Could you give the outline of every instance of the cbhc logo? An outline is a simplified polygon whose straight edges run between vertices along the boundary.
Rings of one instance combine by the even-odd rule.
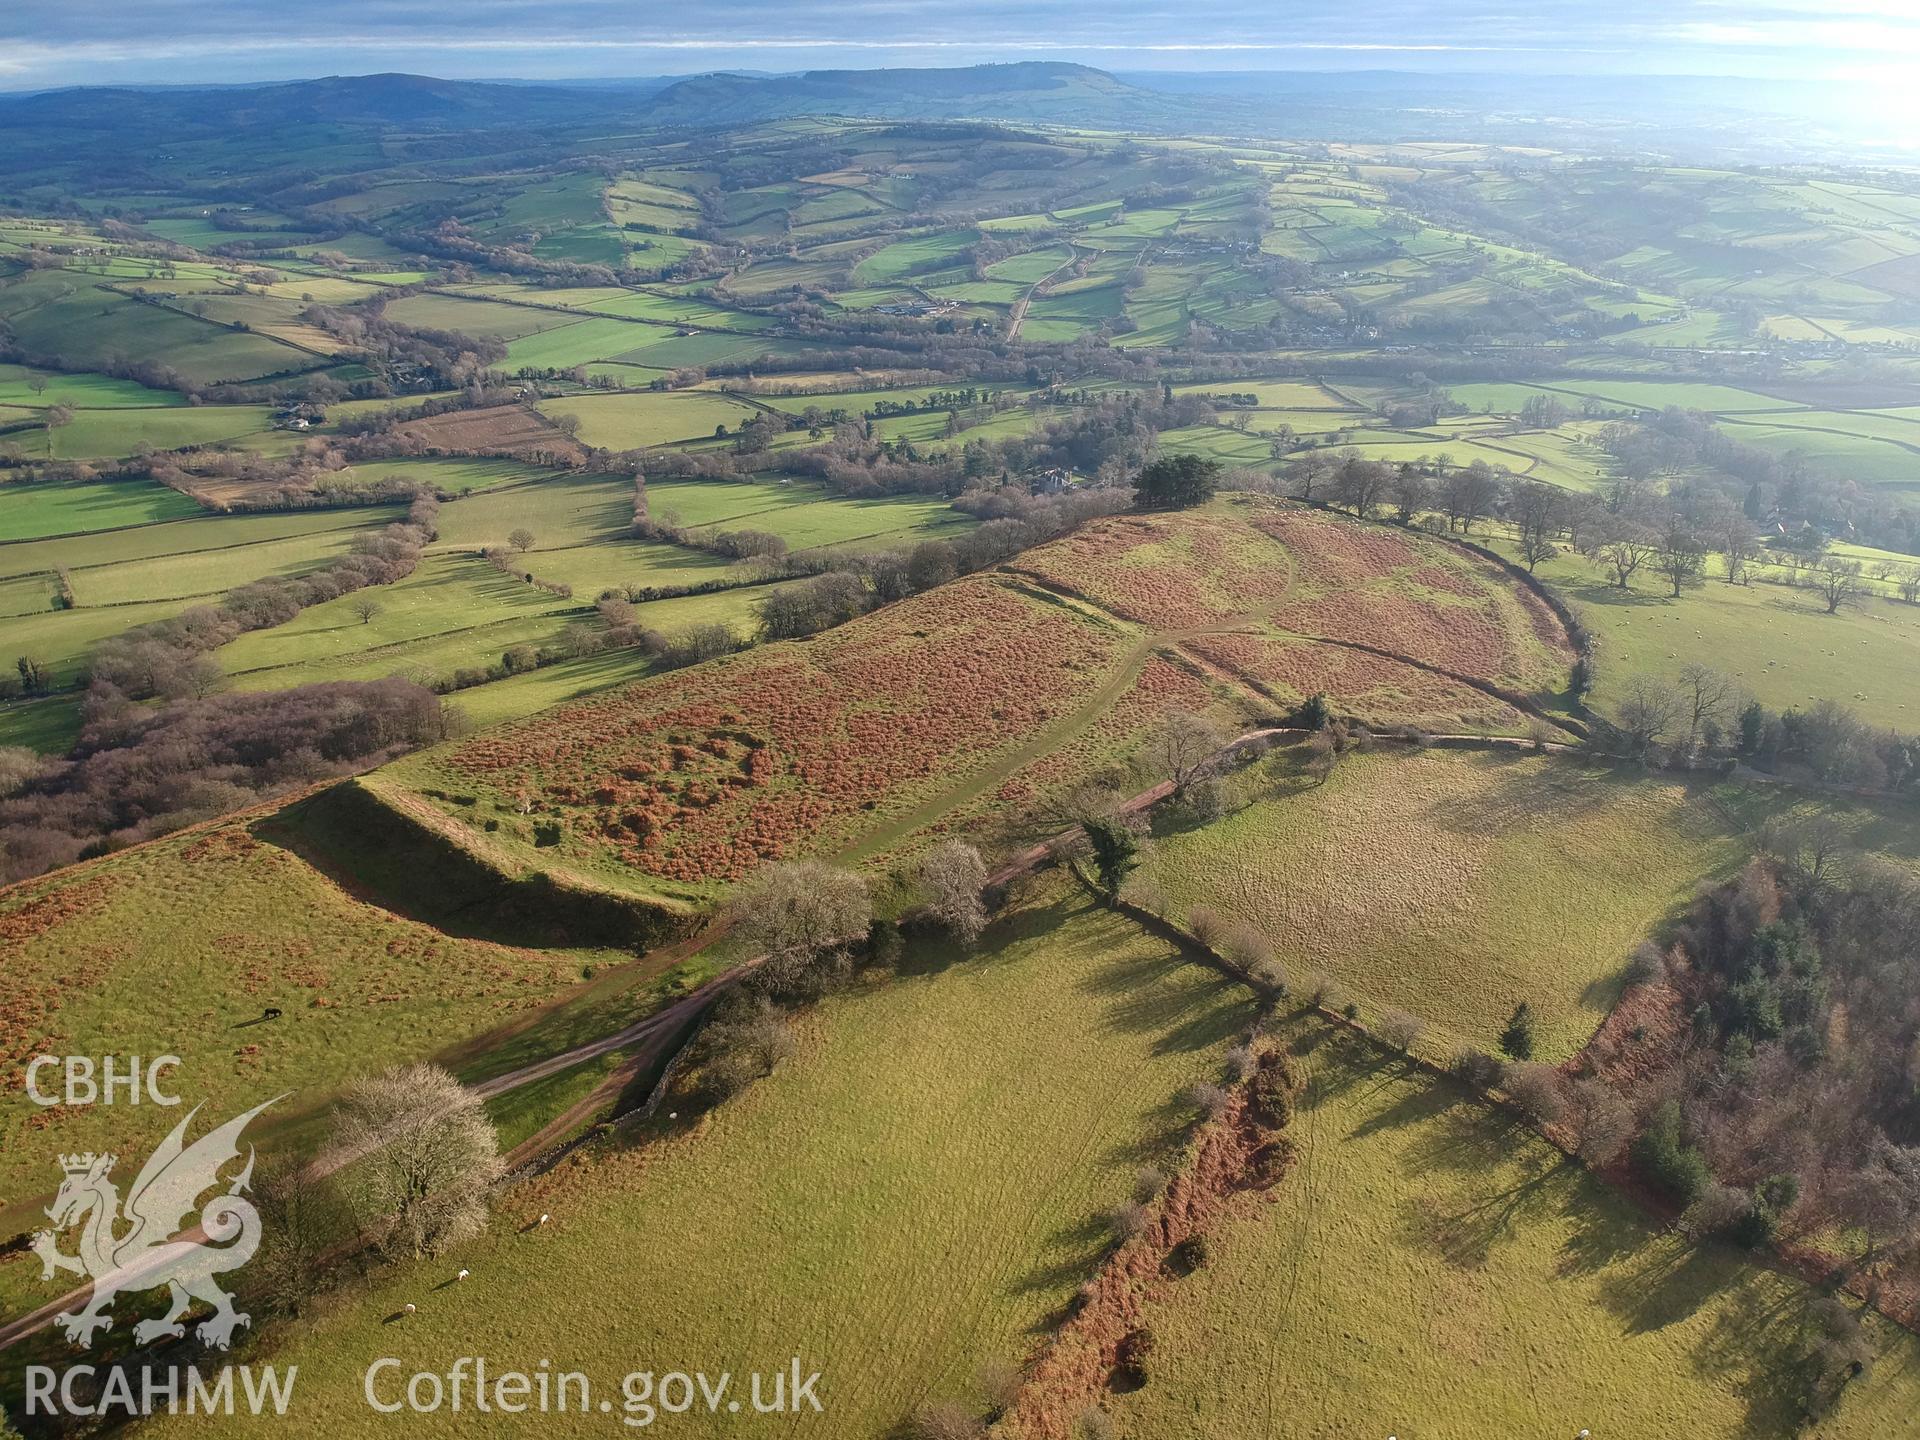
[[[116,1092],[124,1092],[127,1103],[140,1104],[143,1098],[163,1107],[181,1104],[179,1096],[165,1094],[160,1087],[161,1072],[180,1066],[179,1056],[163,1055],[142,1066],[141,1057],[100,1057],[39,1055],[26,1068],[26,1090],[29,1098],[38,1106],[114,1104]],[[50,1095],[40,1088],[41,1071],[57,1067],[62,1081],[59,1093]]]

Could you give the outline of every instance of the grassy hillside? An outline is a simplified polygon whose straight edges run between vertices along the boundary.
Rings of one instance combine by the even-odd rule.
[[[1539,1017],[1542,1058],[1558,1060],[1580,1048],[1616,999],[1630,952],[1708,878],[1736,866],[1748,853],[1736,828],[1712,800],[1664,778],[1622,775],[1557,759],[1386,747],[1344,761],[1322,785],[1294,776],[1287,756],[1268,762],[1255,804],[1213,825],[1164,837],[1142,877],[1163,891],[1176,916],[1203,902],[1264,929],[1298,984],[1315,970],[1337,981],[1370,1014],[1394,1006],[1428,1021],[1435,1054],[1464,1043],[1491,1049],[1513,1005],[1525,998]]]
[[[305,1108],[348,1077],[407,1058],[444,1050],[476,1033],[521,1017],[578,984],[583,964],[608,962],[606,955],[582,950],[537,950],[448,934],[365,902],[243,817],[160,841],[0,893],[0,931],[8,958],[8,999],[0,1011],[0,1053],[11,1077],[36,1053],[180,1055],[179,1092],[230,1114],[282,1090],[293,1093],[288,1108]],[[31,1105],[17,1082],[0,1099],[0,1210],[11,1216],[56,1180],[49,1157],[58,1149],[136,1149],[163,1134],[178,1116],[124,1105],[42,1111]],[[267,1007],[281,1009],[282,1019],[260,1023]]]
[[[1307,1030],[1295,1046],[1309,1079],[1290,1134],[1301,1153],[1288,1179],[1213,1232],[1210,1263],[1189,1278],[1165,1283],[1143,1319],[1158,1337],[1149,1384],[1108,1402],[1127,1440],[1242,1440],[1281,1435],[1306,1439],[1395,1434],[1461,1440],[1488,1435],[1630,1435],[1639,1440],[1780,1440],[1795,1436],[1862,1437],[1899,1434],[1920,1395],[1920,1342],[1886,1324],[1868,1326],[1880,1357],[1828,1422],[1800,1428],[1794,1378],[1812,1336],[1812,1290],[1720,1247],[1690,1248],[1504,1116],[1346,1036]]]
[[[878,611],[802,644],[780,644],[651,681],[405,762],[396,773],[442,800],[459,824],[490,824],[508,849],[540,848],[618,881],[696,895],[761,863],[804,850],[867,859],[970,814],[985,795],[1018,805],[1083,778],[1128,751],[1168,708],[1209,708],[1246,715],[1284,713],[1317,689],[1377,717],[1522,729],[1521,712],[1472,685],[1525,687],[1550,701],[1571,658],[1564,633],[1542,603],[1485,561],[1440,542],[1290,507],[1227,503],[1207,514],[1112,518],[1016,558],[998,575],[976,575]],[[1235,644],[1250,633],[1332,657],[1318,672],[1264,665]],[[1408,647],[1404,659],[1384,661],[1351,648],[1382,613],[1396,618],[1383,644]],[[1459,675],[1444,666],[1449,635],[1457,642]]]
[[[636,1364],[770,1371],[796,1353],[821,1372],[824,1415],[790,1427],[798,1435],[880,1437],[924,1399],[967,1395],[980,1362],[1024,1355],[1037,1328],[1088,1274],[1102,1247],[1098,1215],[1128,1197],[1136,1167],[1176,1152],[1192,1112],[1176,1099],[1190,1081],[1217,1076],[1225,1048],[1253,1014],[1244,993],[1077,897],[1058,894],[996,926],[979,955],[915,954],[910,974],[830,1000],[807,1020],[801,1051],[774,1075],[694,1129],[635,1152],[602,1152],[513,1193],[487,1236],[437,1264],[404,1267],[330,1300],[297,1342],[303,1414],[347,1437],[377,1429],[360,1393],[360,1371],[374,1355],[400,1355],[411,1368],[443,1368],[455,1355],[540,1356],[589,1372],[607,1395]],[[528,1425],[570,1434],[605,1429],[606,1417],[549,1416]],[[423,1433],[461,1433],[466,1420],[444,1414],[415,1421]],[[244,1422],[193,1420],[194,1434],[251,1433]],[[404,1329],[380,1323],[407,1298],[422,1302]],[[450,1264],[472,1269],[463,1286],[434,1290]],[[546,1211],[556,1218],[538,1233],[520,1234],[522,1217]],[[581,1305],[581,1276],[609,1303]]]
[[[538,840],[561,858],[629,883],[651,877],[671,891],[697,893],[715,881],[738,879],[764,860],[800,850],[836,850],[970,778],[1091,706],[1098,710],[1129,677],[1130,638],[1118,629],[1034,599],[985,577],[972,577],[892,606],[808,642],[773,645],[650,681],[414,758],[394,772],[419,788],[473,800],[449,808],[465,825],[495,821],[500,844],[530,851]],[[532,796],[529,814],[515,796]]]

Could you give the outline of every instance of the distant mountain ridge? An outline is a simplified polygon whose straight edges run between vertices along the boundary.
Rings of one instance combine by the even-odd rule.
[[[545,123],[583,118],[605,107],[588,94],[556,87],[501,84],[392,73],[241,86],[145,88],[74,88],[17,96],[0,96],[0,116],[95,129],[137,118],[143,123],[191,127],[267,123],[275,126],[325,123],[379,125],[422,124],[440,128],[471,128],[510,123]]]
[[[1096,68],[1063,62],[1029,61],[940,69],[824,70],[785,76],[755,77],[724,73],[685,79],[659,92],[653,99],[663,121],[677,112],[702,123],[732,123],[802,114],[836,114],[886,118],[995,118],[1089,124],[1141,124],[1156,119],[1191,118],[1194,107],[1188,101],[1129,83]]]
[[[223,142],[242,130],[296,152],[319,131],[335,129],[376,147],[382,134],[457,135],[520,130],[535,144],[612,127],[724,127],[810,115],[934,121],[981,120],[1113,130],[1386,143],[1432,140],[1569,149],[1770,158],[1847,150],[1849,140],[1830,123],[1836,107],[1818,87],[1772,86],[1762,95],[1730,82],[1667,77],[1425,75],[1378,71],[1119,75],[1075,63],[1034,60],[948,68],[808,71],[788,74],[720,72],[694,76],[571,81],[475,81],[396,73],[216,87],[76,88],[0,96],[0,176],[37,168],[156,162],[185,142]]]
[[[802,114],[838,114],[893,118],[1015,118],[1115,124],[1161,112],[1186,113],[1189,102],[1132,85],[1091,67],[1040,61],[943,69],[838,70],[767,76],[723,72],[671,80],[642,79],[577,84],[482,82],[393,73],[241,86],[67,89],[0,98],[0,113],[94,128],[102,121],[138,115],[153,123],[194,126],[244,123],[410,125],[449,129],[485,128],[493,125],[583,122],[612,117],[666,124],[714,125]]]

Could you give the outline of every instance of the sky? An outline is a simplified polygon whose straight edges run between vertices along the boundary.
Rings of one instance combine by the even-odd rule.
[[[331,0],[327,4],[263,5],[254,0],[0,0],[0,90],[125,83],[224,83],[401,70],[449,77],[544,79],[687,74],[719,69],[773,71],[1062,58],[1122,71],[1361,69],[1484,72],[1523,66],[1536,73],[1661,73],[1845,79],[1903,96],[1920,61],[1920,0],[1366,0],[913,0],[452,0]]]

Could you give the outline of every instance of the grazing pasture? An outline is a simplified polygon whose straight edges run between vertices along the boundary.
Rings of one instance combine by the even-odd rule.
[[[629,394],[590,396],[547,402],[541,409],[550,417],[572,417],[578,424],[577,436],[588,445],[619,451],[712,437],[718,430],[734,431],[757,413],[751,406],[707,392],[641,392]]]
[[[0,543],[140,526],[202,513],[199,506],[179,492],[155,484],[116,482],[53,482],[0,486]],[[0,566],[11,572],[14,563],[4,550],[0,550]]]
[[[1246,782],[1253,802],[1220,822],[1163,836],[1143,878],[1161,891],[1178,917],[1202,903],[1262,928],[1298,985],[1316,971],[1341,985],[1368,1015],[1399,1007],[1429,1022],[1435,1054],[1466,1043],[1491,1050],[1513,1006],[1526,999],[1538,1016],[1542,1059],[1559,1060],[1579,1049],[1612,1006],[1632,950],[1692,896],[1695,886],[1744,862],[1747,845],[1712,801],[1665,777],[1629,777],[1552,758],[1386,747],[1344,760],[1321,784],[1309,783],[1285,751]]]
[[[1674,599],[1657,581],[1640,579],[1626,592],[1608,584],[1585,562],[1564,555],[1542,565],[1538,573],[1568,596],[1583,623],[1597,636],[1595,704],[1606,710],[1623,698],[1636,676],[1652,674],[1672,680],[1689,664],[1704,665],[1727,674],[1742,691],[1776,711],[1832,699],[1851,707],[1870,723],[1911,733],[1920,719],[1920,608],[1886,597],[1869,598],[1832,616],[1813,592],[1772,583],[1728,585],[1716,577]]]
[[[1058,891],[994,926],[978,954],[915,948],[900,974],[831,998],[803,1020],[800,1050],[771,1077],[694,1127],[662,1123],[656,1144],[593,1153],[514,1193],[485,1237],[436,1263],[402,1266],[322,1306],[300,1338],[302,1406],[315,1422],[349,1436],[371,1432],[358,1376],[373,1355],[400,1354],[408,1368],[444,1368],[456,1354],[534,1352],[587,1371],[613,1396],[636,1354],[743,1374],[801,1358],[803,1374],[818,1368],[824,1414],[792,1422],[794,1434],[881,1436],[926,1400],[971,1397],[974,1370],[989,1360],[1018,1360],[1097,1263],[1105,1244],[1100,1215],[1128,1198],[1139,1165],[1175,1162],[1193,1112],[1177,1098],[1189,1083],[1218,1077],[1226,1048],[1254,1014],[1245,993],[1075,894]],[[646,1295],[643,1306],[580,1307],[580,1277],[589,1270],[607,1293]],[[431,1293],[403,1328],[379,1323],[410,1297]],[[244,1422],[195,1417],[197,1434],[243,1433]],[[419,1417],[425,1433],[455,1433],[463,1422],[447,1414]],[[471,1268],[473,1282],[432,1291],[452,1265]],[[553,1223],[520,1234],[524,1221],[544,1212]]]
[[[243,331],[158,303],[146,303],[114,288],[111,281],[73,283],[59,271],[45,271],[17,279],[0,292],[0,315],[8,320],[24,352],[34,355],[56,355],[80,369],[95,369],[113,356],[166,364],[198,384],[248,380],[321,368],[328,358],[259,333]]]
[[[116,379],[102,375],[39,370],[25,366],[0,364],[0,404],[35,407],[63,404],[73,408],[152,407],[184,406],[184,397],[175,392],[152,389],[129,380]]]
[[[1305,1024],[1289,1031],[1306,1083],[1288,1135],[1300,1149],[1288,1178],[1213,1228],[1209,1263],[1185,1279],[1162,1281],[1141,1319],[1157,1336],[1149,1384],[1106,1401],[1120,1435],[1158,1440],[1248,1440],[1268,1436],[1435,1435],[1630,1435],[1648,1440],[1780,1440],[1808,1435],[1840,1440],[1897,1433],[1920,1395],[1920,1347],[1911,1335],[1869,1317],[1867,1335],[1879,1358],[1829,1419],[1803,1427],[1794,1382],[1817,1335],[1814,1290],[1720,1244],[1693,1248],[1502,1113],[1344,1033]]]
[[[38,1053],[179,1053],[193,1099],[230,1114],[284,1089],[299,1109],[364,1070],[445,1049],[477,1032],[522,1016],[576,983],[585,952],[539,952],[449,935],[354,898],[326,875],[240,818],[180,834],[0,894],[0,930],[8,955],[8,995],[0,1010],[0,1062],[9,1073]],[[122,1105],[38,1110],[15,1084],[0,1100],[0,1211],[15,1219],[48,1184],[53,1150],[136,1150],[153,1144],[178,1115]],[[281,1020],[259,1023],[267,1006],[282,1010]]]

